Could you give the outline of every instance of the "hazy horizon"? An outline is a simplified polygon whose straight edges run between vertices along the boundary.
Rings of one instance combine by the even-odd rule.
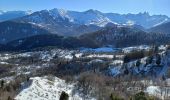
[[[10,11],[30,11],[34,12],[43,10],[47,10],[58,9],[62,9],[68,11],[73,11],[80,12],[84,12],[90,10],[95,10],[99,11],[103,13],[114,13],[122,15],[125,14],[125,15],[128,14],[135,14],[144,13],[148,13],[150,16],[155,15],[164,15],[166,14],[151,14],[151,13],[146,11],[133,13],[126,13],[112,12],[103,12],[99,10],[95,9],[89,9],[81,11],[75,10],[66,9],[60,8],[54,8],[50,9],[46,9],[36,10],[36,11],[29,9],[31,10],[0,10],[1,11],[7,12]],[[167,16],[170,17],[170,16],[166,15]]]
[[[63,0],[31,0],[27,1],[19,0],[15,0],[15,2],[10,0],[1,0],[0,3],[0,10],[9,11],[19,11],[17,10],[25,11],[30,10],[34,11],[38,11],[46,9],[51,9],[56,8],[69,10],[74,11],[81,11],[79,12],[90,10],[88,9],[92,9],[100,11],[106,13],[113,13],[126,14],[130,13],[135,14],[137,14],[141,12],[147,12],[151,15],[165,15],[170,16],[169,8],[170,1],[168,0],[129,0],[123,1],[125,0],[108,0],[107,2],[103,0],[92,0],[94,1],[86,0],[78,0],[80,1],[74,0],[69,0],[71,1]]]

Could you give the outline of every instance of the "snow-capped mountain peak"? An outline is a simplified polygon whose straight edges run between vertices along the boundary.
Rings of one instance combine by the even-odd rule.
[[[75,20],[68,15],[68,11],[64,9],[59,9],[55,8],[53,9],[48,11],[49,13],[53,18],[54,19],[60,18],[59,17],[63,19],[63,20],[68,19],[69,22],[73,22]]]
[[[54,8],[54,9],[48,11],[52,14],[55,15],[56,14],[57,15],[61,15],[59,16],[65,17],[67,14],[67,10]]]
[[[33,16],[39,16],[38,14],[42,15],[46,15],[47,17],[47,13],[49,17],[51,16],[54,20],[62,18],[62,19],[70,22],[75,24],[84,25],[90,25],[92,24],[97,26],[104,27],[106,24],[111,23],[113,22],[102,13],[99,11],[90,9],[90,10],[84,12],[68,11],[67,10],[54,8],[55,9],[49,10],[44,10],[37,12],[36,12],[32,15],[31,15],[28,17]],[[37,21],[40,22],[36,24],[44,23],[42,22],[41,22]],[[32,17],[33,19],[31,20],[35,20],[34,18],[36,17]],[[40,17],[39,20],[41,19]]]
[[[158,25],[169,21],[170,19],[168,16],[162,15],[151,15],[147,12],[135,14],[128,13],[130,14],[125,14],[107,13],[103,13],[97,10],[91,9],[88,10],[83,12],[73,11],[71,11],[63,9],[53,8],[55,9],[48,10],[44,10],[36,12],[35,12],[34,16],[36,16],[39,14],[43,14],[44,18],[46,16],[47,18],[47,15],[49,20],[50,20],[49,18],[54,18],[51,20],[57,20],[57,22],[60,22],[65,21],[70,22],[74,24],[83,25],[95,25],[101,27],[103,27],[109,23],[112,23],[122,25],[131,25],[129,26],[136,24],[140,25],[145,28],[150,28],[156,25]],[[41,23],[36,23],[38,24],[43,23],[45,22],[39,22]]]
[[[33,11],[31,10],[29,10],[25,12],[28,16],[29,15],[33,13]]]

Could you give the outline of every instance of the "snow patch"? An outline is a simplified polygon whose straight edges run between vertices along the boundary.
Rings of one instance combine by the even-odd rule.
[[[160,93],[160,88],[157,86],[149,86],[148,88],[147,86],[146,92],[151,95],[156,95]]]

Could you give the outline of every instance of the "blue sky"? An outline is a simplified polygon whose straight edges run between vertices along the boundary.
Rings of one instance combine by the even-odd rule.
[[[128,13],[136,13],[148,11],[150,14],[164,14],[170,16],[170,0],[0,0],[0,10],[8,10],[6,11],[13,10],[31,10],[35,11],[39,10],[57,8],[61,8],[69,10],[82,11],[84,11],[90,9],[94,9],[99,10],[103,12],[109,12],[125,14]]]

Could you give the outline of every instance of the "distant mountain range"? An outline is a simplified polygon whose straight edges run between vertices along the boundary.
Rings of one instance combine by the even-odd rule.
[[[0,22],[1,22],[13,19],[21,17],[28,15],[32,13],[32,11],[1,11],[0,9]]]
[[[10,11],[6,12],[0,11],[0,20],[5,21],[3,20],[10,19],[11,19],[24,16],[27,15],[31,15],[26,17],[28,18],[24,18],[25,20],[37,23],[38,24],[42,23],[40,24],[46,23],[41,21],[44,21],[44,18],[41,18],[45,15],[47,17],[49,17],[49,19],[59,21],[63,20],[74,23],[74,24],[89,25],[96,25],[102,27],[109,23],[112,23],[124,25],[128,25],[137,24],[142,26],[145,28],[151,28],[151,27],[159,25],[166,22],[170,21],[170,19],[168,16],[164,15],[150,15],[147,12],[135,14],[126,14],[108,13],[103,13],[97,10],[95,10],[91,9],[83,12],[72,11],[61,9],[54,8],[56,9],[49,10],[45,10],[34,12],[33,15],[31,11]],[[5,18],[7,19],[3,19],[3,17]]]
[[[121,46],[126,46],[142,44],[150,44],[155,43],[159,44],[164,43],[169,43],[169,35],[170,17],[163,15],[150,15],[146,12],[137,14],[125,14],[107,13],[103,13],[99,11],[90,9],[90,10],[82,12],[73,11],[69,11],[61,9],[55,9],[49,10],[45,10],[34,12],[14,11],[6,12],[0,11],[0,43],[2,47],[6,44],[10,45],[13,47],[28,47],[26,44],[30,45],[29,47],[44,46],[53,45],[57,45],[66,47],[69,42],[77,44],[79,45],[69,46],[70,47],[78,47],[82,46],[91,47],[98,47],[106,45]],[[33,45],[36,40],[42,45],[36,44],[38,45]],[[52,39],[43,37],[49,35],[46,37],[52,37]],[[60,38],[54,39],[55,37],[59,37]],[[48,41],[47,44],[43,42]],[[62,46],[61,43],[65,43]]]

